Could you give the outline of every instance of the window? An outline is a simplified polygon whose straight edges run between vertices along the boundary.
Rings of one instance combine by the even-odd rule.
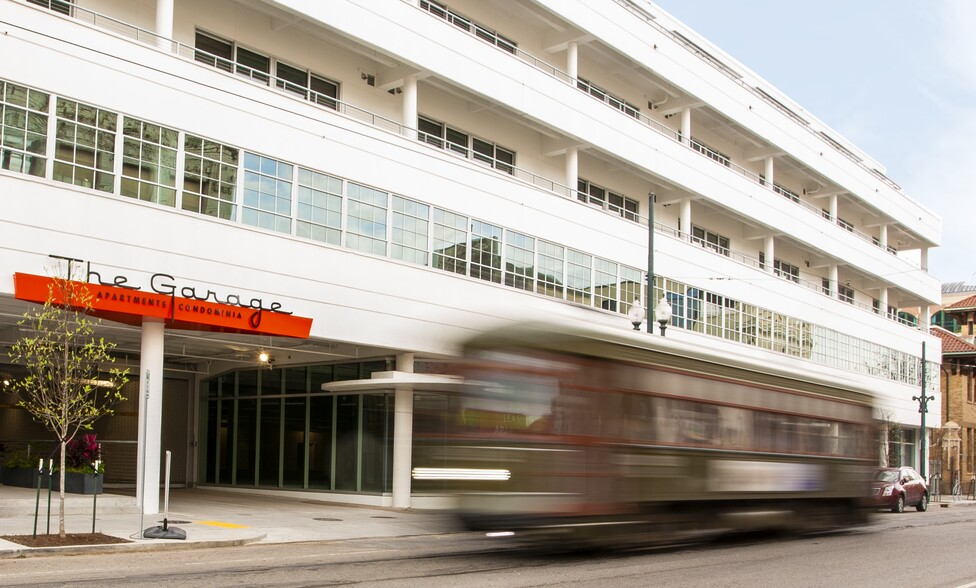
[[[233,45],[231,42],[222,40],[212,36],[196,31],[195,44],[196,50],[194,54],[195,60],[213,67],[229,72],[233,72]]]
[[[557,298],[563,298],[565,247],[548,242],[539,240],[537,282],[537,292]]]
[[[691,148],[697,152],[723,165],[728,166],[732,165],[729,157],[708,146],[695,138],[691,138]]]
[[[271,80],[272,62],[274,62],[274,86],[286,92],[334,110],[338,109],[339,83],[311,73],[307,70],[277,60],[248,49],[243,48],[230,41],[224,40],[203,32],[196,31],[194,60],[227,72],[235,72],[250,79],[266,84]]]
[[[506,231],[506,252],[505,285],[532,292],[534,288],[534,272],[535,238],[513,231]]]
[[[635,105],[623,99],[613,95],[599,87],[592,84],[586,80],[581,78],[577,78],[577,88],[606,103],[632,117],[639,118],[640,109]]]
[[[185,157],[184,162],[184,182],[181,209],[188,210],[228,220],[234,220],[236,213],[235,201],[236,179],[238,171],[239,153],[237,149],[212,141],[191,135],[186,135],[184,142]]]
[[[27,0],[28,3],[47,8],[55,12],[70,16],[71,12],[71,4],[73,0]]]
[[[509,174],[514,174],[515,153],[484,140],[473,138],[473,158],[499,170]]]
[[[793,265],[778,259],[774,259],[774,274],[799,284],[799,268]]]
[[[577,194],[578,200],[612,211],[629,220],[638,221],[638,214],[639,206],[637,201],[613,192],[592,183],[585,179],[578,179]]]
[[[244,160],[244,183],[242,207],[242,223],[282,233],[291,233],[292,178],[293,172],[293,165],[245,151]]]
[[[354,183],[348,182],[348,201],[346,247],[380,255],[386,255],[386,241],[388,193]]]
[[[460,14],[455,12],[442,3],[431,0],[421,0],[420,7],[434,15],[447,21],[461,29],[473,33],[478,38],[513,54],[517,54],[517,44],[513,41],[502,36],[496,32],[483,26]]]
[[[337,245],[341,244],[342,192],[342,180],[338,178],[300,167],[298,173],[296,231],[297,236]]]
[[[393,208],[392,221],[392,242],[391,257],[424,266],[428,265],[429,206],[409,199],[394,195],[392,201]]]
[[[125,196],[168,206],[176,206],[176,174],[179,140],[178,131],[126,116],[123,120],[123,160],[120,193]]]
[[[277,61],[276,66],[276,78],[275,85],[286,92],[291,93],[303,98],[335,110],[338,106],[338,83],[330,81],[299,68]]]
[[[594,263],[594,282],[593,286],[594,298],[594,305],[602,309],[616,312],[618,307],[617,300],[617,264],[607,260],[599,258],[595,258]]]
[[[828,296],[832,295],[831,294],[830,281],[828,278],[822,278],[822,293]]]
[[[725,237],[696,226],[692,226],[692,241],[704,247],[709,248],[722,255],[726,256],[730,256],[729,243],[729,239]]]
[[[235,68],[236,73],[240,75],[262,83],[267,83],[269,79],[270,69],[270,58],[250,50],[239,47],[237,47],[236,54],[236,61],[237,65]]]
[[[501,283],[501,252],[502,228],[473,219],[471,223],[471,257],[470,276],[497,283]]]
[[[56,133],[54,175],[55,180],[108,192],[114,192],[114,160],[115,142],[118,114],[92,106],[58,97],[56,105],[57,126]]]
[[[467,274],[467,257],[468,221],[467,217],[437,208],[434,208],[433,262],[433,267],[462,275]]]
[[[466,157],[470,157],[509,174],[514,174],[515,152],[500,147],[489,141],[471,136],[467,133],[426,117],[418,117],[418,139],[436,147],[449,150]]]
[[[773,186],[773,191],[787,198],[796,203],[800,203],[800,197],[795,193],[788,189],[783,187],[778,184],[774,183]]]
[[[853,224],[845,220],[838,217],[836,220],[837,224],[848,231],[853,232],[854,228]]]
[[[838,298],[843,301],[852,304],[854,303],[854,290],[847,286],[842,285],[838,285]]]
[[[591,302],[591,278],[592,256],[569,248],[567,252],[567,274],[566,278],[567,292],[567,300],[588,306]]]
[[[0,168],[41,177],[45,175],[48,126],[49,94],[7,82],[0,81]]]

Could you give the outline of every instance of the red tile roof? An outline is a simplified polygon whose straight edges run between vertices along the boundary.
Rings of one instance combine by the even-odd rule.
[[[944,311],[953,310],[965,310],[976,309],[976,295],[973,295],[943,308]]]
[[[969,344],[964,340],[950,332],[938,326],[933,326],[930,330],[931,334],[938,336],[942,341],[942,354],[971,354],[976,355],[976,345]]]

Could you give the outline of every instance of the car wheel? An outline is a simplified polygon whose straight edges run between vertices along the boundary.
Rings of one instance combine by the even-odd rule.
[[[916,506],[916,509],[920,512],[924,512],[927,510],[928,502],[928,494],[923,494],[919,502]]]
[[[902,494],[899,494],[894,505],[892,506],[891,511],[894,513],[903,513],[905,504],[904,497]]]

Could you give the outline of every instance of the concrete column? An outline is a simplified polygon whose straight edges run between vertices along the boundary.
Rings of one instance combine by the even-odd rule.
[[[159,489],[160,485],[163,376],[164,342],[164,320],[153,317],[143,317],[141,338],[139,422],[137,469],[137,504],[140,504],[144,514],[159,514]]]
[[[567,46],[567,55],[566,70],[568,75],[574,80],[575,80],[578,74],[578,43],[575,41],[570,41]]]
[[[836,299],[838,296],[838,266],[835,264],[831,264],[829,268],[830,294],[831,297]]]
[[[692,231],[691,198],[686,198],[681,200],[680,207],[680,230],[687,234],[687,238],[690,242]]]
[[[402,117],[402,123],[405,129],[405,135],[409,138],[416,139],[417,135],[415,130],[418,126],[418,103],[417,80],[415,76],[407,76],[404,80],[401,90],[403,119]]]
[[[409,386],[395,388],[394,442],[393,447],[393,465],[392,498],[394,508],[409,508],[411,503],[412,439],[413,389]],[[396,367],[397,372],[414,373],[414,355],[410,353],[397,354]]]
[[[173,36],[174,10],[174,0],[156,0],[155,32],[158,36],[156,40],[157,47],[168,51],[172,50],[171,40]]]
[[[691,127],[691,107],[684,107],[681,112],[681,128],[682,142],[687,145],[690,144],[692,128]]]
[[[774,236],[768,236],[764,238],[764,247],[765,271],[769,273],[774,273],[774,259],[775,253],[774,240]]]
[[[888,310],[889,301],[888,294],[888,287],[882,287],[879,294],[880,312],[883,316],[887,316]]]
[[[568,196],[572,198],[578,187],[578,147],[571,147],[566,149],[565,160],[565,171],[566,175],[565,179],[566,185],[569,191]]]
[[[929,249],[926,247],[920,247],[919,260],[921,269],[928,272],[928,253]]]
[[[931,323],[931,309],[929,305],[924,305],[920,308],[919,325],[923,331],[927,331],[929,326]],[[949,401],[947,399],[943,399],[944,403]]]
[[[834,194],[830,196],[829,205],[829,211],[831,223],[832,222],[836,223],[838,215],[838,195]]]
[[[764,172],[766,185],[772,188],[774,181],[774,158],[770,156],[765,159],[765,168]]]

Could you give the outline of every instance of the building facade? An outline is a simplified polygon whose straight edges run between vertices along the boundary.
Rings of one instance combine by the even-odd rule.
[[[8,58],[0,69],[3,144],[0,148],[0,311],[3,345],[16,340],[24,307],[13,274],[49,275],[72,263],[101,288],[136,288],[217,313],[254,312],[312,319],[307,337],[215,324],[203,309],[183,322],[134,307],[127,322],[105,321],[101,327],[137,376],[128,386],[129,405],[100,427],[120,481],[155,488],[160,450],[174,451],[182,483],[329,493],[333,500],[402,506],[425,504],[410,486],[410,434],[441,401],[445,366],[464,340],[480,330],[542,315],[630,328],[628,313],[637,300],[650,311],[662,297],[673,308],[668,336],[690,341],[720,358],[739,356],[828,375],[874,391],[887,416],[902,425],[905,463],[924,462],[915,397],[921,387],[935,395],[929,411],[941,411],[936,374],[941,341],[897,314],[896,308],[918,307],[922,325],[939,299],[939,282],[927,272],[928,251],[940,243],[941,219],[902,191],[878,163],[735,60],[651,3],[638,0],[355,1],[169,0],[0,0],[0,49]],[[39,437],[3,399],[1,441],[20,443]],[[147,513],[158,507],[154,497],[140,493]]]

